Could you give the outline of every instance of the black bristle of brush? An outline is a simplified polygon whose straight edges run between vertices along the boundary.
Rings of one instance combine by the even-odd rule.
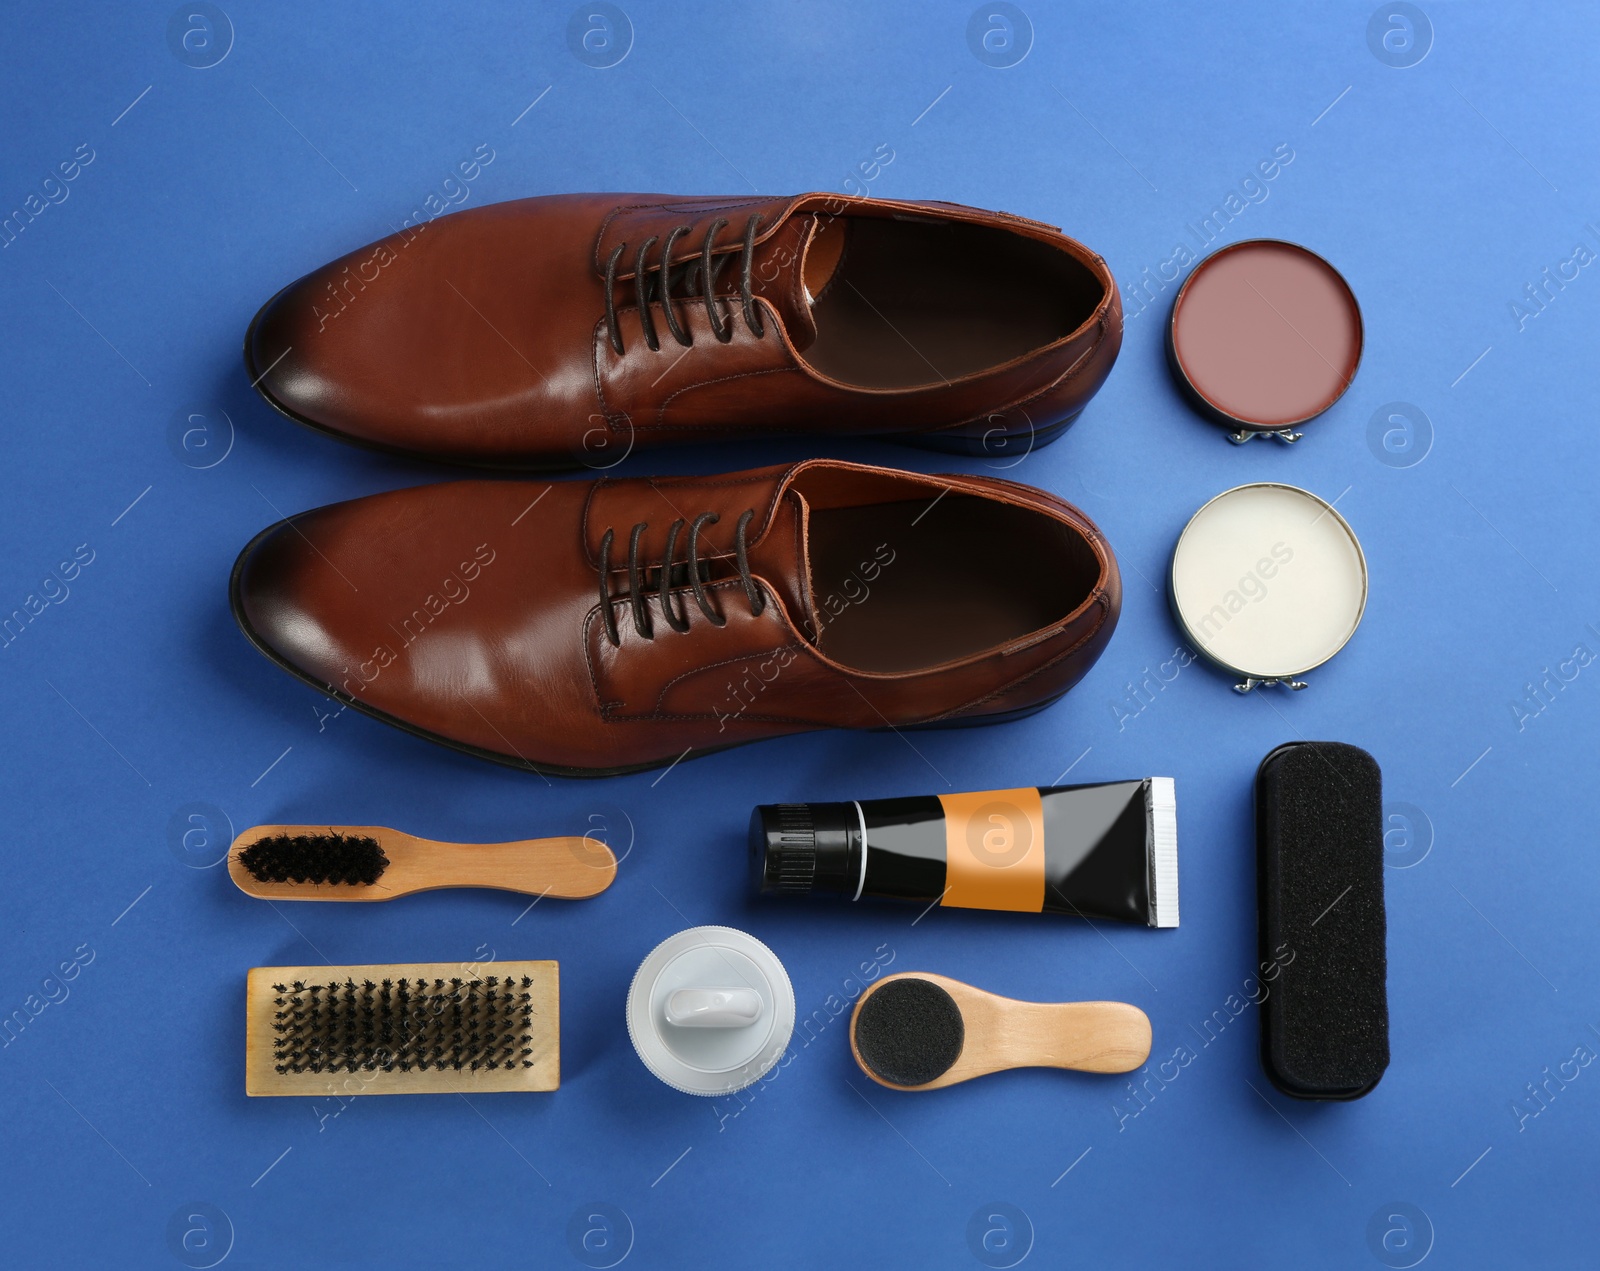
[[[488,975],[475,980],[409,979],[275,984],[274,1059],[279,1074],[441,1071],[470,1072],[531,1068],[535,1065],[532,978]]]
[[[1381,771],[1372,756],[1356,746],[1330,742],[1300,742],[1278,747],[1261,762],[1256,785],[1260,981],[1265,997],[1261,1004],[1261,1060],[1266,1073],[1281,1092],[1302,1099],[1343,1100],[1361,1097],[1375,1087],[1389,1063]]]
[[[367,885],[376,883],[390,862],[377,840],[370,837],[330,832],[326,834],[278,835],[262,838],[239,853],[240,864],[259,882]]]

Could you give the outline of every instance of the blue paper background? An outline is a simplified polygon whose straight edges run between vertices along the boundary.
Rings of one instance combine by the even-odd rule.
[[[227,0],[225,20],[204,5],[10,6],[0,64],[0,211],[10,214],[81,144],[95,157],[0,255],[5,466],[0,476],[0,614],[58,593],[0,652],[7,846],[0,868],[0,1016],[22,1009],[27,1027],[0,1050],[0,1244],[11,1267],[563,1266],[853,1266],[1114,1266],[1572,1266],[1600,1235],[1592,1202],[1600,1070],[1580,1062],[1535,1103],[1526,1087],[1599,1050],[1593,796],[1600,666],[1579,667],[1600,645],[1592,409],[1600,268],[1579,266],[1518,329],[1525,286],[1600,245],[1594,22],[1579,11],[1431,4],[1413,39],[1369,40],[1370,4],[1143,7],[1036,4],[975,54],[966,3],[678,6],[629,0],[625,27],[572,44],[566,6],[319,5]],[[796,737],[622,780],[552,783],[452,754],[330,705],[252,652],[227,614],[225,578],[238,547],[283,512],[457,474],[343,447],[286,424],[250,393],[237,352],[249,316],[278,286],[409,217],[481,143],[494,150],[466,204],[589,188],[703,193],[844,188],[997,207],[1060,224],[1109,258],[1131,311],[1120,365],[1072,432],[1005,473],[1072,498],[1107,530],[1127,578],[1121,629],[1083,685],[1039,717],[983,731]],[[875,1087],[850,1061],[844,1015],[797,1039],[780,1075],[741,1100],[695,1101],[655,1081],[628,1046],[621,1007],[632,969],[660,938],[699,922],[748,928],[785,959],[803,1017],[848,1006],[862,962],[939,971],[1018,998],[1124,998],[1150,1012],[1158,1061],[1186,1045],[1194,1060],[1119,1129],[1122,1079],[1017,1071],[928,1096]],[[1047,783],[1071,765],[1073,781],[1171,773],[1180,793],[1183,927],[1169,933],[972,913],[749,903],[742,833],[752,803]],[[1254,971],[1251,779],[1261,756],[1297,736],[1353,741],[1380,758],[1392,811],[1388,895],[1393,1064],[1375,1093],[1354,1105],[1306,1106],[1272,1092],[1257,1065],[1253,1009],[1204,1046],[1197,1029]],[[564,1082],[556,1095],[247,1101],[242,1089],[244,972],[254,964],[481,959],[560,959]],[[1132,288],[1282,144],[1295,156],[1217,239],[1286,236],[1333,259],[1363,302],[1367,354],[1351,392],[1296,445],[1233,447],[1180,403],[1162,361],[1168,286],[1141,314]],[[1176,533],[1205,498],[1255,479],[1287,480],[1339,501],[1369,557],[1372,596],[1361,632],[1305,693],[1235,696],[1226,677],[1195,664],[1139,705],[1127,693],[1181,643],[1159,588]],[[219,820],[181,844],[196,804],[219,808],[235,830],[266,821],[384,822],[442,838],[495,840],[604,826],[629,851],[614,889],[581,905],[460,891],[375,906],[267,905],[239,895],[214,861],[229,834]],[[622,472],[729,470],[806,454],[792,441],[634,458]],[[937,471],[985,464],[843,441],[830,454]],[[94,559],[65,586],[42,581],[82,543]],[[219,43],[171,44],[198,11]],[[1512,708],[1549,671],[1546,705]],[[41,984],[76,955],[74,979]]]

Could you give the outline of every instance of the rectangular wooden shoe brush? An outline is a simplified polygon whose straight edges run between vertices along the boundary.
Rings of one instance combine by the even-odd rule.
[[[560,1084],[558,963],[551,961],[509,961],[478,967],[455,962],[423,964],[265,967],[250,970],[247,987],[246,1093],[251,1096],[458,1093],[555,1090]]]
[[[382,901],[424,890],[459,887],[482,887],[564,899],[588,898],[606,889],[615,879],[617,862],[608,845],[581,835],[487,844],[441,843],[385,827],[265,825],[246,830],[235,839],[228,856],[229,875],[241,890],[257,898],[326,901]]]
[[[1371,755],[1356,746],[1328,742],[1297,742],[1278,747],[1263,760],[1256,778],[1259,956],[1264,999],[1261,1004],[1261,1061],[1267,1076],[1282,1093],[1301,1099],[1344,1100],[1362,1097],[1377,1085],[1389,1061],[1381,771]]]

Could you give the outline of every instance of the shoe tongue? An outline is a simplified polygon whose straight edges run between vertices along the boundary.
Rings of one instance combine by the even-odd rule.
[[[777,311],[795,348],[802,351],[810,346],[817,336],[810,298],[805,288],[803,267],[806,251],[816,231],[818,219],[815,214],[803,213],[791,216],[764,242],[756,247],[752,264],[752,292],[770,302]],[[730,268],[718,291],[737,291],[737,270]]]
[[[752,573],[776,591],[795,627],[807,635],[816,630],[812,605],[808,551],[809,509],[802,497],[791,488],[783,493],[775,506],[770,526],[760,541],[748,547],[748,557]]]

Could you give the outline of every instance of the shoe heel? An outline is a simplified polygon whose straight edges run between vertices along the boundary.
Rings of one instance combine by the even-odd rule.
[[[1018,428],[1013,421],[1001,415],[994,415],[954,429],[924,434],[897,434],[892,440],[918,448],[1004,461],[1008,466],[1018,462],[1028,454],[1055,441],[1068,430],[1081,413],[1081,409],[1047,426],[1035,426],[1024,417],[1023,426]]]

